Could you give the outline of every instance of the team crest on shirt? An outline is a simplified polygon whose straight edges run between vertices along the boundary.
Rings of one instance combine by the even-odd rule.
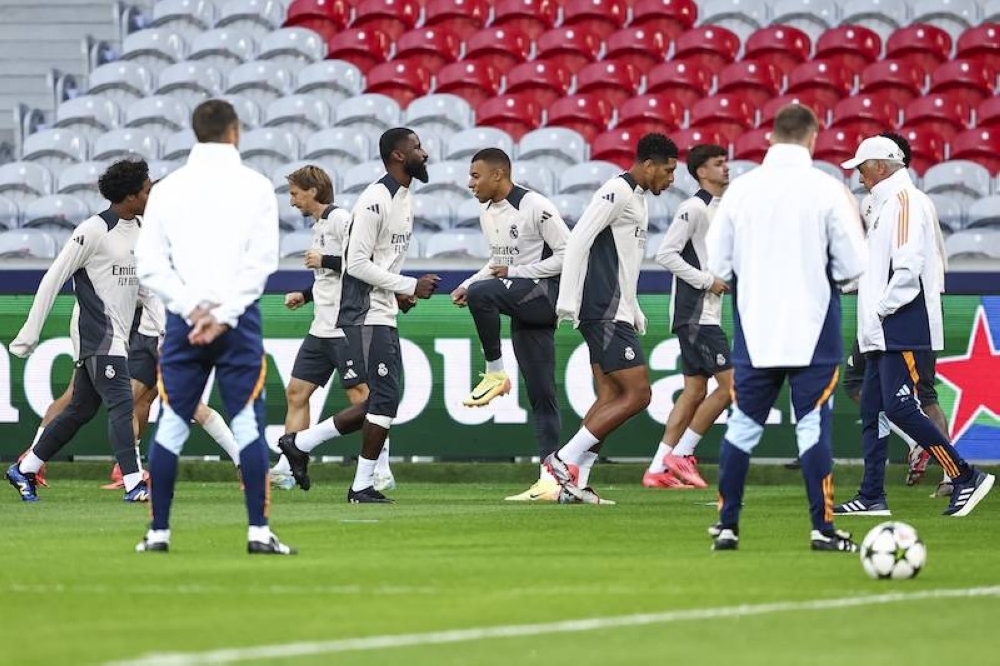
[[[631,346],[627,346],[624,350],[624,358],[629,361],[634,360],[636,355],[634,350]]]
[[[105,373],[106,378],[110,380],[115,378],[117,372],[111,364],[106,365],[104,375]]]
[[[377,370],[377,372],[380,377],[385,377],[388,373],[388,369],[384,363],[379,363]]]
[[[519,234],[517,226],[515,224],[511,224],[509,232],[512,239],[517,239]]]

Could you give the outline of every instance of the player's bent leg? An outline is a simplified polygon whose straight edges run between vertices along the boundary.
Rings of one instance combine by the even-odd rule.
[[[684,377],[684,386],[667,418],[662,439],[641,481],[645,487],[656,488],[685,488],[688,484],[674,477],[673,471],[669,469],[665,461],[687,429],[694,415],[707,393],[707,378],[701,376],[693,375]]]
[[[30,447],[27,449],[18,457],[17,462],[21,462],[28,454],[39,440],[46,426],[60,413],[65,410],[72,398],[76,371],[75,370],[65,391],[49,405],[44,414]],[[34,483],[43,487],[47,487],[48,485],[45,473],[46,469],[44,464],[34,475]]]
[[[287,386],[286,393],[287,410],[285,421],[285,432],[296,432],[307,429],[310,424],[310,406],[309,401],[318,386],[315,384],[293,376]]]

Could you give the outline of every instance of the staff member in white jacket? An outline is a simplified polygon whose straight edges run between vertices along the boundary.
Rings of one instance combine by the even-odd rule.
[[[867,358],[861,397],[861,411],[866,471],[857,497],[835,508],[836,514],[890,515],[883,488],[890,420],[936,458],[953,482],[951,500],[943,515],[966,516],[992,489],[994,477],[968,465],[922,409],[918,392],[921,368],[933,367],[932,352],[943,349],[943,331],[940,298],[941,266],[934,233],[935,214],[931,202],[917,191],[903,163],[903,151],[888,137],[871,137],[861,143],[854,158],[840,165],[846,169],[858,169],[863,183],[872,193],[868,247],[868,265],[860,281],[858,295],[858,343]]]

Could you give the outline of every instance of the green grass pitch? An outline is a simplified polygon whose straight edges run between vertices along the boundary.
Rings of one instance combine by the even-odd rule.
[[[957,657],[986,664],[1000,609],[998,591],[970,599],[914,599],[855,607],[784,610],[759,614],[721,614],[717,609],[743,605],[1000,586],[998,499],[992,495],[967,519],[940,517],[946,501],[927,498],[933,484],[903,488],[899,467],[890,472],[893,518],[914,524],[929,548],[928,564],[915,581],[869,581],[855,555],[810,552],[804,494],[796,473],[766,469],[747,493],[739,552],[711,553],[705,528],[715,520],[714,491],[650,491],[638,486],[639,466],[598,466],[593,481],[617,506],[512,505],[501,498],[526,487],[534,468],[479,465],[450,467],[463,482],[420,482],[420,474],[400,466],[393,506],[353,506],[345,504],[346,470],[316,482],[310,493],[274,491],[271,522],[281,539],[301,549],[297,558],[258,558],[245,555],[245,513],[236,481],[182,482],[177,489],[170,554],[137,554],[131,551],[145,529],[147,508],[122,504],[119,493],[98,490],[96,480],[60,478],[58,467],[39,505],[21,505],[10,488],[0,503],[0,632],[3,636],[1,664],[93,664],[141,659],[147,663],[209,663],[193,657],[211,650],[299,644],[261,654],[252,663],[488,665],[569,664],[934,664]],[[678,616],[674,621],[525,636],[474,638],[444,644],[418,638],[416,645],[318,644],[338,640],[626,616],[708,608],[704,617]],[[853,495],[857,470],[838,471],[838,501]],[[880,519],[855,517],[838,523],[859,538]],[[234,664],[255,655],[230,652]],[[188,655],[155,662],[148,655]]]

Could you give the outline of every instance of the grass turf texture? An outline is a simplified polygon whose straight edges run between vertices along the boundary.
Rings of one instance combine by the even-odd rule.
[[[915,525],[929,548],[928,565],[915,581],[869,581],[855,555],[809,552],[804,492],[796,472],[755,467],[746,500],[740,552],[711,553],[705,527],[715,520],[714,491],[653,491],[638,487],[639,465],[606,465],[594,470],[598,490],[621,503],[614,507],[523,505],[502,502],[502,496],[525,489],[535,466],[399,465],[393,506],[351,506],[343,502],[350,468],[315,465],[323,480],[309,491],[274,492],[271,518],[279,536],[302,551],[294,558],[251,558],[244,553],[245,513],[236,482],[183,482],[178,486],[171,554],[135,554],[131,549],[144,532],[146,508],[122,504],[118,492],[99,491],[94,480],[66,480],[67,465],[55,465],[39,505],[20,504],[10,488],[0,505],[4,547],[0,549],[0,624],[6,637],[3,662],[51,664],[98,663],[144,655],[518,624],[781,601],[807,600],[1000,584],[1000,536],[995,531],[997,499],[992,495],[967,519],[940,517],[946,501],[928,499],[933,482],[909,489],[901,485],[902,467],[890,468],[890,502],[895,518]],[[994,629],[1000,598],[929,600],[834,610],[803,611],[538,636],[318,655],[292,660],[298,663],[379,664],[631,664],[667,660],[680,663],[796,664],[895,663],[938,665],[956,654],[971,651]],[[838,501],[852,496],[859,470],[838,468]],[[838,523],[860,537],[881,519],[852,517]],[[426,476],[467,478],[465,483],[427,483]],[[233,468],[218,464],[207,468],[229,477]]]

